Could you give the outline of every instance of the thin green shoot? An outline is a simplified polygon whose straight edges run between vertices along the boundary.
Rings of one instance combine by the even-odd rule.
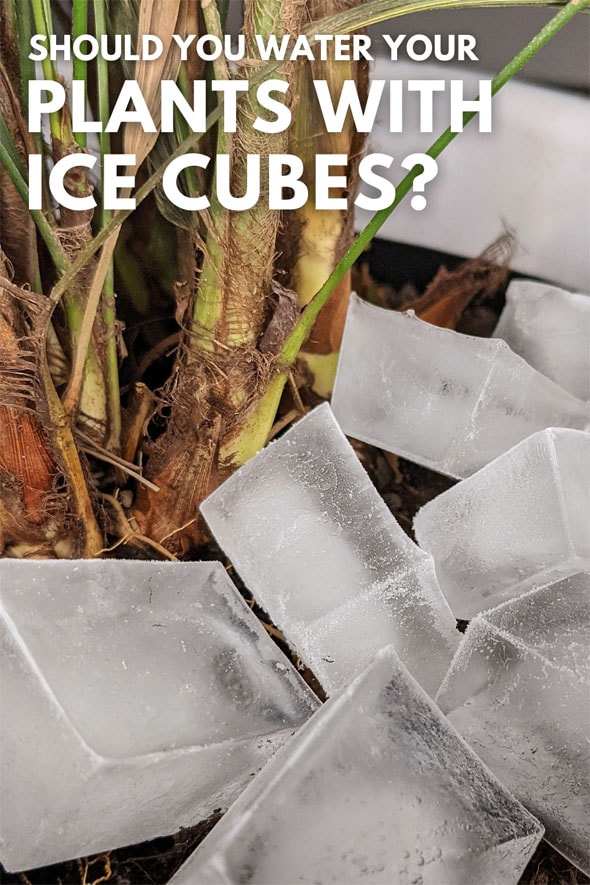
[[[30,39],[33,32],[33,24],[30,4],[21,0],[11,0],[14,7],[17,41],[19,59],[21,96],[24,110],[28,112],[28,83],[35,79],[35,63],[29,58],[30,50]],[[40,143],[40,136],[36,135],[36,140],[38,151]]]
[[[112,257],[106,272],[103,287],[104,302],[103,313],[105,328],[105,351],[107,394],[107,404],[109,419],[109,439],[106,447],[114,452],[119,450],[121,438],[121,419],[120,388],[117,345],[116,310],[114,282],[114,263]],[[99,55],[97,62],[97,93],[98,117],[102,120],[107,119],[110,111],[109,94],[109,73],[107,61]],[[107,33],[105,0],[94,0],[94,15],[96,35],[98,38]],[[99,143],[101,158],[111,152],[111,135],[103,130],[99,135]],[[112,210],[104,208],[101,202],[98,214],[100,227],[106,226],[112,218]]]
[[[107,61],[99,54],[96,61],[98,119],[103,120],[108,119],[110,111],[109,94],[109,73]],[[105,5],[105,0],[93,0],[96,36],[99,38],[107,33]],[[111,141],[110,134],[103,129],[98,135],[101,158],[111,153]],[[101,229],[112,219],[112,211],[101,207],[97,210]]]
[[[201,348],[208,349],[223,306],[219,288],[219,274],[223,260],[223,246],[219,239],[219,228],[227,218],[227,213],[220,205],[216,197],[215,178],[214,174],[210,208],[211,230],[207,240],[207,251],[201,272],[198,296],[195,300],[193,315],[194,328],[200,332],[195,338]],[[207,32],[221,38],[222,28],[217,4],[211,0],[206,0],[202,4],[202,10]],[[225,133],[222,127],[218,125],[216,148],[218,154],[227,152],[232,136]],[[222,57],[213,63],[213,74],[217,80],[229,79],[229,72],[226,60]]]
[[[88,32],[88,0],[73,0],[72,15],[72,36],[73,40]],[[73,60],[73,70],[72,75],[74,80],[85,82],[87,89],[87,61],[75,54]],[[78,145],[83,148],[87,146],[86,132],[74,132],[74,137]],[[104,64],[104,60],[100,57],[97,61],[97,65]]]
[[[222,28],[224,29],[226,25],[229,9],[230,0],[217,0],[218,13]]]
[[[26,182],[26,173],[22,164],[22,160],[4,119],[0,116],[0,142],[4,147],[14,166],[18,172],[23,182]]]
[[[53,27],[51,13],[48,3],[43,0],[31,0],[32,4],[35,27],[38,33],[44,35],[48,44],[50,35],[53,33]],[[62,126],[62,117],[58,110],[49,114],[50,130],[52,138],[65,142],[64,134]],[[59,77],[53,63],[47,54],[41,62],[44,79],[49,80],[58,81]]]

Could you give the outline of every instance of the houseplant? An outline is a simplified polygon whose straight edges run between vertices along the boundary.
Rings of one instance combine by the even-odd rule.
[[[50,114],[51,149],[44,149],[25,124],[26,81],[35,77],[27,52],[31,33],[51,35],[57,8],[42,0],[3,6],[6,101],[2,129],[4,231],[19,233],[15,243],[5,236],[1,317],[4,345],[1,387],[3,492],[0,503],[5,556],[101,556],[118,546],[126,554],[171,558],[195,556],[205,538],[197,516],[199,502],[232,470],[257,451],[300,407],[299,385],[292,368],[303,347],[311,373],[330,372],[350,285],[347,274],[392,207],[381,210],[353,245],[349,213],[334,209],[329,222],[309,204],[283,219],[261,201],[245,213],[230,212],[215,199],[213,183],[188,172],[184,187],[194,193],[208,186],[214,193],[207,214],[186,215],[169,208],[155,191],[169,162],[205,138],[209,155],[231,153],[234,185],[244,184],[247,154],[292,153],[303,157],[304,177],[313,193],[311,135],[317,118],[303,100],[311,73],[303,64],[256,66],[251,86],[270,76],[298,80],[290,132],[253,136],[248,120],[261,111],[254,94],[244,98],[234,136],[215,126],[223,112],[221,102],[210,111],[208,133],[191,135],[180,118],[167,138],[148,137],[132,122],[116,133],[99,132],[99,151],[104,158],[120,139],[118,150],[135,156],[138,212],[91,209],[27,210],[26,155],[40,153],[54,161],[87,151],[86,134],[74,131],[67,111]],[[165,50],[159,62],[137,63],[132,72],[155,120],[160,113],[159,81],[176,79],[185,93],[194,79],[229,79],[231,71],[218,59],[211,70],[179,62],[170,35],[200,33],[195,17],[201,13],[206,34],[223,34],[224,3],[181,4],[84,2],[73,2],[72,35],[106,32],[109,11],[114,33],[160,34]],[[305,30],[308,34],[350,31],[410,9],[466,4],[408,4],[374,0],[364,5],[313,0],[308,3],[278,1],[247,4],[245,31],[254,51],[254,35]],[[96,120],[108,118],[123,70],[97,60],[96,64],[79,61],[72,78],[85,83]],[[496,92],[548,38],[585,4],[572,0],[543,34],[493,81]],[[350,155],[349,179],[354,182],[362,138],[350,125],[341,132],[322,135],[324,152]],[[363,63],[325,63],[320,72],[336,92],[344,80],[355,80],[360,94],[368,87]],[[90,196],[92,181],[75,165],[64,184],[70,196]],[[417,167],[399,185],[394,206],[411,190]],[[448,131],[436,141],[429,154],[437,157],[455,135]],[[119,343],[122,320],[127,323],[127,360]],[[43,77],[51,81],[58,75],[48,61]],[[277,421],[280,398],[287,383],[290,390]],[[323,238],[321,267],[313,248]],[[167,322],[157,322],[163,307]]]

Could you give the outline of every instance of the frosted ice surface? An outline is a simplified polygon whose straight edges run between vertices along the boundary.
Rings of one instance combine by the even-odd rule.
[[[569,575],[590,565],[590,433],[554,428],[534,434],[467,479],[427,503],[414,518],[414,529],[418,543],[433,555],[440,585],[456,617],[466,618],[548,581]]]
[[[472,337],[425,323],[412,315],[375,307],[353,296],[349,307],[332,402],[334,413],[346,434],[388,450],[444,474],[457,478],[465,478],[529,435],[548,426],[561,426],[585,430],[590,420],[590,407],[538,372],[512,351],[504,341]]]
[[[2,695],[2,862],[11,870],[43,865],[169,833],[196,822],[217,807],[227,807],[274,751],[317,707],[316,700],[249,610],[219,563],[170,564],[121,561],[42,562],[5,560],[0,563],[0,622],[3,662]]]
[[[391,646],[380,651],[366,670],[318,711],[276,758],[264,769],[171,881],[171,885],[212,885],[216,883],[255,883],[259,885],[290,885],[294,883],[365,883],[439,885],[514,885],[541,837],[543,828],[500,784],[478,760],[399,661]]]
[[[584,400],[590,399],[590,295],[568,292],[560,288],[529,280],[515,280],[510,283],[506,295],[506,303],[493,336],[505,340],[514,351],[525,359],[529,364],[577,397]]]
[[[404,533],[377,492],[335,420],[327,403],[300,420],[290,431],[241,468],[203,503],[201,510],[215,536],[251,592],[329,693],[344,685],[366,665],[378,649],[393,643],[409,669],[430,694],[435,692],[459,642],[455,622],[437,584],[432,558],[419,549]]]
[[[590,875],[590,755],[588,745],[588,725],[590,721],[590,575],[586,572],[570,576],[477,616],[470,625],[437,700],[452,723],[499,778],[545,825],[548,842]]]

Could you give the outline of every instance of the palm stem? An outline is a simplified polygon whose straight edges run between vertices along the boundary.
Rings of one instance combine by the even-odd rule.
[[[106,447],[113,451],[119,451],[121,440],[121,413],[119,372],[117,342],[113,260],[111,260],[105,275],[103,289],[104,301],[103,314],[105,329],[105,351],[107,398],[107,406],[109,421],[109,433]],[[98,117],[102,120],[108,119],[110,109],[109,100],[109,75],[107,62],[100,55],[97,62]],[[96,35],[101,36],[107,33],[106,21],[105,0],[94,0],[94,11]],[[99,142],[101,158],[111,153],[111,135],[103,130],[99,135]],[[101,206],[99,216],[100,226],[103,227],[111,221],[112,211]]]
[[[74,41],[80,35],[87,33],[88,19],[88,0],[73,0],[72,15],[72,37]],[[86,82],[87,80],[87,61],[75,54],[73,60],[73,79]],[[86,133],[73,133],[77,143],[80,147],[86,147],[87,140]],[[104,62],[99,54],[98,64]]]
[[[47,44],[49,43],[49,38],[53,31],[51,12],[50,8],[46,0],[31,0],[32,4],[35,27],[38,33],[45,36]],[[67,143],[69,131],[65,125],[63,115],[58,111],[53,111],[49,115],[51,137],[63,143]],[[45,58],[40,62],[45,80],[59,81],[57,72],[47,52]]]

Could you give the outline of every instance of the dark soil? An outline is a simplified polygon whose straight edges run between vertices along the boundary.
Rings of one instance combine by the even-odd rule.
[[[192,827],[180,830],[177,834],[81,859],[58,864],[24,873],[8,874],[0,867],[2,874],[0,881],[5,885],[96,885],[107,882],[111,885],[162,885],[167,882],[222,816],[219,811]]]
[[[96,885],[107,882],[111,885],[164,885],[218,821],[222,814],[216,812],[206,820],[172,835],[93,856],[23,873],[7,874],[0,866],[0,881],[6,885]],[[413,516],[421,506],[454,484],[452,480],[366,444],[352,441],[356,451],[380,493],[404,530],[410,535]],[[369,279],[380,301],[395,307],[401,296],[405,300],[411,292],[421,293],[442,264],[448,269],[456,267],[463,259],[426,250],[376,241],[363,260],[369,270],[357,276],[356,285],[360,290]],[[590,880],[547,844],[542,842],[523,874],[519,885],[590,885]],[[458,329],[469,334],[487,336],[491,334],[504,303],[503,292],[492,297],[476,298],[464,313]],[[202,559],[224,558],[212,543],[201,555]],[[310,671],[301,674],[321,697],[321,690]],[[287,655],[290,651],[271,626],[267,625],[271,634]],[[260,614],[236,575],[231,575],[256,612]],[[311,406],[315,401],[309,395],[303,399]],[[466,622],[458,622],[458,629],[465,629]]]
[[[6,874],[0,866],[2,885],[96,885],[107,882],[111,885],[164,885],[178,869],[217,822],[222,815],[214,814],[207,820],[174,835],[96,855],[86,859],[77,860],[19,874]],[[546,843],[542,842],[533,856],[520,881],[520,885],[587,885],[589,880]]]

